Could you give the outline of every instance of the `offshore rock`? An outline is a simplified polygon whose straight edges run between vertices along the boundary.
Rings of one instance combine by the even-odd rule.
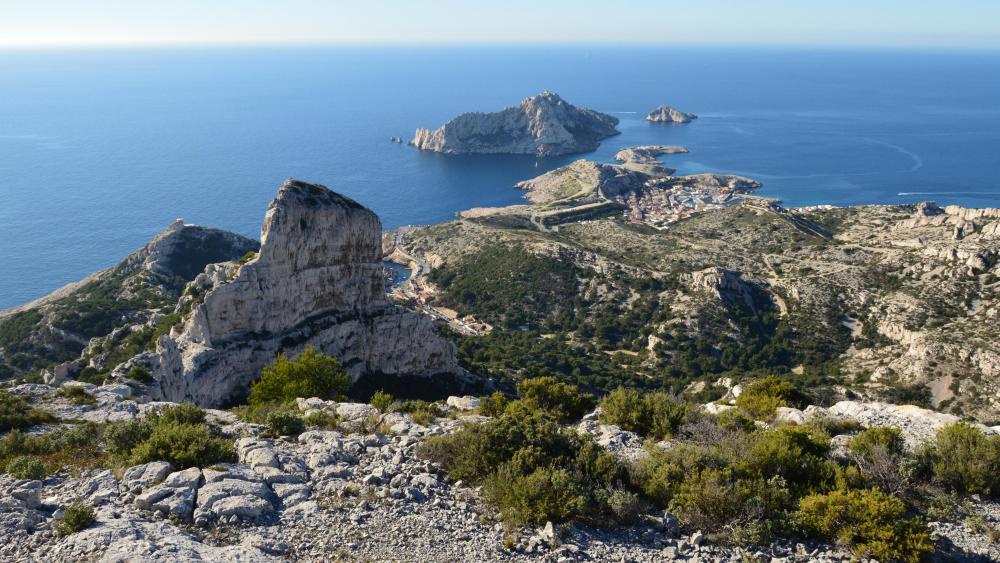
[[[575,107],[553,93],[544,92],[526,99],[518,106],[491,113],[476,112],[461,114],[436,130],[418,129],[410,144],[418,149],[451,154],[524,154],[540,156],[555,156],[595,150],[602,139],[619,134],[617,118],[593,110]]]
[[[647,116],[647,120],[651,122],[668,123],[688,123],[697,118],[695,114],[680,111],[670,106],[663,105],[650,112]]]
[[[196,304],[181,326],[159,340],[156,354],[149,358],[158,387],[153,393],[170,401],[192,401],[201,406],[217,406],[241,395],[282,350],[293,357],[308,345],[337,358],[356,380],[363,375],[412,376],[465,375],[457,366],[453,345],[438,336],[430,319],[391,305],[382,288],[381,225],[376,215],[356,202],[317,185],[291,180],[284,184],[266,212],[258,256],[225,275],[212,270],[194,283],[209,283],[203,301]]]

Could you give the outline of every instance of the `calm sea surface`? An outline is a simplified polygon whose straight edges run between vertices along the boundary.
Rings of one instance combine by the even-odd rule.
[[[789,205],[935,201],[973,206],[1000,206],[1000,53],[861,52],[694,49],[344,49],[290,49],[99,51],[0,51],[0,309],[22,303],[119,261],[177,218],[257,236],[266,205],[287,176],[325,184],[376,210],[387,227],[445,221],[463,208],[518,203],[513,184],[580,157],[546,158],[498,156],[457,157],[422,153],[387,140],[395,134],[408,140],[418,126],[436,127],[462,111],[497,109],[548,88],[572,103],[617,115],[622,133],[585,157],[608,161],[620,147],[643,144],[682,144],[691,154],[666,157],[664,162],[684,173],[711,171],[745,174],[765,182],[762,194],[783,199]],[[649,125],[644,114],[663,102],[702,116],[688,126]]]

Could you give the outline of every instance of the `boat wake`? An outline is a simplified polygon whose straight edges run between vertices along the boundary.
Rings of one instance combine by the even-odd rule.
[[[868,138],[862,139],[867,142],[887,147],[900,153],[910,158],[913,163],[908,172],[914,172],[920,170],[924,165],[922,158],[917,154],[898,145],[884,141]]]

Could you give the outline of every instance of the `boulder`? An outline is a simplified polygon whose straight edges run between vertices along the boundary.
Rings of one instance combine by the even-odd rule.
[[[464,396],[460,397],[456,396],[449,396],[446,401],[447,405],[458,410],[467,411],[478,409],[480,405],[480,399],[472,396]]]
[[[172,472],[173,466],[169,462],[161,461],[157,461],[131,467],[125,470],[122,480],[125,489],[134,493],[161,482]]]

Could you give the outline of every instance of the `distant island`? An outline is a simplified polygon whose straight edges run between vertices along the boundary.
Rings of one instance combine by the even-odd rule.
[[[647,120],[651,122],[664,123],[688,123],[697,118],[695,114],[684,112],[670,106],[662,105],[650,112],[647,116]]]
[[[601,140],[621,133],[616,128],[619,122],[615,117],[585,108],[579,108],[565,101],[557,94],[545,91],[522,101],[520,105],[490,113],[476,112],[459,115],[436,130],[418,129],[410,144],[418,149],[449,154],[520,154],[540,156],[557,156],[592,151],[598,147]]]

